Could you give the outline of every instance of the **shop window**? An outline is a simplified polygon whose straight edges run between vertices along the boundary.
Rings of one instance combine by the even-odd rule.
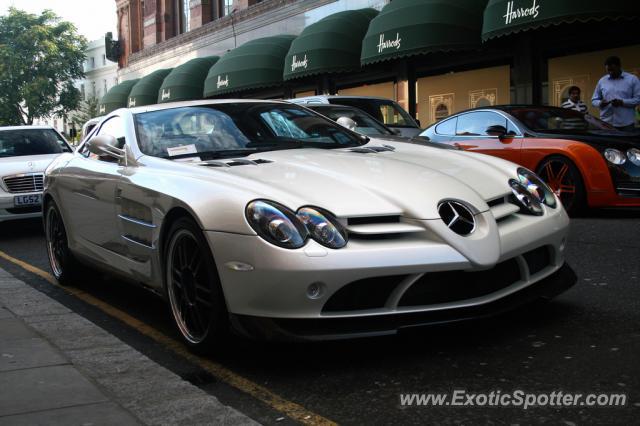
[[[507,122],[506,118],[496,113],[488,111],[479,111],[477,112],[472,112],[458,116],[456,130],[456,134],[460,136],[495,136],[495,131],[490,128],[495,126],[502,126],[503,132],[506,130]]]
[[[175,34],[181,34],[190,31],[190,0],[174,0],[174,15],[176,18],[174,21],[174,26]]]
[[[449,108],[443,103],[441,103],[436,106],[435,111],[435,120],[438,121],[449,116]]]

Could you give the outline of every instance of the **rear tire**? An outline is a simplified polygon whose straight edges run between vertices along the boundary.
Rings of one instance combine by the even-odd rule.
[[[51,201],[45,205],[44,220],[46,246],[51,269],[54,276],[60,284],[65,286],[74,284],[83,276],[84,266],[79,263],[69,248],[67,235],[63,220],[59,210],[55,202]]]
[[[184,341],[191,350],[197,353],[208,353],[219,349],[228,336],[229,325],[228,314],[214,259],[209,246],[200,228],[192,219],[184,217],[174,222],[169,229],[164,259],[165,282],[170,306],[175,323]]]
[[[586,193],[582,177],[580,172],[573,162],[567,158],[559,155],[554,155],[544,159],[539,165],[536,172],[549,186],[560,199],[564,207],[570,215],[575,215],[582,211],[586,204]]]

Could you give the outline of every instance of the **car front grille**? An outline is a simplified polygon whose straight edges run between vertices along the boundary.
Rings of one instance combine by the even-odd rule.
[[[616,190],[619,195],[625,197],[640,198],[640,182],[618,182]]]
[[[412,283],[402,294],[397,303],[398,308],[426,306],[463,301],[486,296],[507,288],[523,280],[522,272],[519,263],[526,264],[529,276],[534,275],[543,271],[552,265],[552,247],[543,246],[504,261],[487,270],[475,271],[462,271],[462,270],[426,273]],[[397,291],[408,275],[369,278],[355,281],[344,286],[331,296],[322,309],[322,313],[331,313],[381,309],[392,306],[391,300],[397,297]]]
[[[4,183],[9,193],[20,193],[39,192],[43,191],[43,182],[44,178],[43,174],[39,173],[37,174],[27,174],[11,176],[7,176],[3,178]]]

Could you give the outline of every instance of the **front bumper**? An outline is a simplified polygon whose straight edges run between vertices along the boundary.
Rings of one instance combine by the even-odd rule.
[[[231,324],[236,332],[247,337],[274,340],[326,340],[387,335],[395,334],[403,329],[483,318],[497,315],[538,299],[551,299],[572,287],[578,281],[575,273],[567,263],[563,266],[547,277],[514,293],[486,304],[466,306],[441,310],[346,318],[293,319],[287,318],[268,318],[240,315],[231,315]]]
[[[229,313],[238,316],[287,319],[347,318],[416,313],[489,303],[519,291],[549,276],[562,267],[569,220],[563,209],[548,209],[543,217],[515,214],[498,222],[484,212],[477,231],[470,237],[456,236],[441,220],[420,221],[426,232],[379,239],[351,239],[345,248],[337,250],[326,249],[311,240],[301,249],[289,250],[273,246],[257,236],[210,231],[205,232],[213,253]],[[439,296],[434,299],[427,296],[432,284],[428,281],[437,274]],[[446,283],[450,278],[459,282],[456,291],[447,292]],[[543,260],[528,264],[528,259],[542,255]],[[501,271],[511,277],[506,281],[499,277]],[[454,274],[443,278],[442,274]],[[310,291],[314,286],[318,292]]]
[[[42,206],[18,207],[14,206],[14,197],[20,195],[41,195],[43,192],[23,193],[4,193],[0,189],[0,222],[21,219],[38,218],[42,216]]]

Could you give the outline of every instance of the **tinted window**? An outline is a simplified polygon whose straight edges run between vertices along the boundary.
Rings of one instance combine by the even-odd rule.
[[[390,100],[370,99],[346,98],[330,98],[329,101],[332,104],[346,105],[358,108],[366,112],[382,123],[392,126],[405,127],[417,127],[410,115],[395,102]]]
[[[142,152],[148,155],[168,158],[182,155],[207,157],[227,155],[238,155],[239,151],[246,152],[303,147],[330,148],[361,145],[363,141],[337,124],[300,107],[293,105],[242,102],[201,106],[174,108],[136,114],[134,118],[139,146]]]
[[[374,135],[378,134],[391,135],[394,133],[363,111],[356,108],[333,106],[310,106],[310,108],[323,115],[335,121],[342,117],[348,117],[356,122],[356,132],[367,135]]]
[[[455,118],[448,119],[441,122],[436,126],[436,133],[443,135],[456,135],[456,129],[457,117],[453,117]]]
[[[479,111],[465,114],[458,116],[456,131],[456,135],[469,136],[497,136],[499,132],[495,126],[501,126],[502,132],[500,133],[504,133],[506,129],[507,121],[504,117],[496,113],[487,111]]]
[[[17,129],[15,130],[8,130],[0,131],[0,157],[7,157],[51,154],[57,154],[65,152],[72,152],[60,135],[52,129]]]
[[[562,130],[612,130],[611,126],[594,117],[573,110],[557,108],[539,108],[517,108],[510,110],[510,113],[518,119],[525,125],[532,130],[537,131]]]

